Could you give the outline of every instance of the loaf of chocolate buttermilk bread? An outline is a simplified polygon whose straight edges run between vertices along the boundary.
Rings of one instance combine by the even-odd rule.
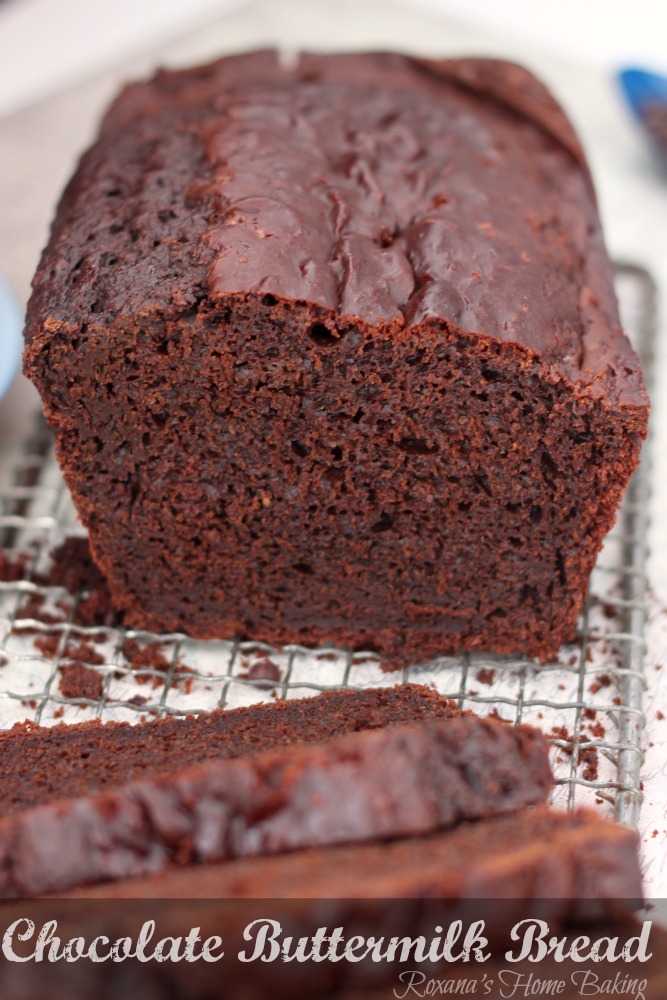
[[[426,833],[455,826],[460,821],[505,814],[545,800],[552,785],[546,741],[539,730],[456,712],[449,701],[411,689],[404,699],[375,692],[333,694],[305,700],[296,712],[270,705],[192,719],[159,721],[137,728],[86,724],[48,729],[14,729],[0,738],[7,768],[0,781],[0,897],[28,896],[98,881],[146,875],[177,865],[277,853],[288,850]],[[346,714],[338,735],[332,735],[330,722],[342,710]]]
[[[589,172],[573,130],[555,101],[527,71],[507,63],[483,60],[430,61],[390,54],[305,55],[289,70],[271,53],[258,51],[187,71],[165,72],[122,91],[63,196],[35,281],[27,318],[25,372],[40,389],[65,477],[117,606],[137,628],[372,649],[399,663],[478,647],[548,658],[573,632],[589,574],[638,458],[649,409],[637,359],[621,330]]]

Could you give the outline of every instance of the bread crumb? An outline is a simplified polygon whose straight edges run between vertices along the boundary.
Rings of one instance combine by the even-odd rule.
[[[486,668],[480,668],[475,675],[475,679],[480,683],[489,686],[494,684],[496,676],[496,672],[494,669]]]
[[[267,656],[255,662],[248,670],[243,673],[239,673],[238,678],[250,680],[257,682],[255,686],[261,689],[269,690],[282,680],[282,674],[278,666],[271,660]]]
[[[126,639],[122,646],[122,652],[132,671],[150,671],[159,674],[168,674],[170,663],[162,652],[162,643],[153,643],[142,647],[136,640]],[[163,678],[158,676],[144,675],[139,674],[135,679],[140,684],[152,683],[155,688],[163,684]]]
[[[88,699],[92,701],[98,701],[102,694],[104,679],[102,675],[92,670],[81,661],[76,661],[62,667],[59,683],[59,689],[65,698],[80,699]]]

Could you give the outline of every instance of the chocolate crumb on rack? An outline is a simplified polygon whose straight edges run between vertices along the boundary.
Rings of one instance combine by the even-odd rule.
[[[271,660],[267,656],[253,663],[249,668],[238,674],[238,678],[255,681],[255,686],[261,689],[271,690],[282,680],[282,674],[280,668]]]
[[[96,702],[101,697],[104,681],[103,675],[89,668],[81,661],[60,665],[59,689],[64,698],[71,699],[88,699]]]

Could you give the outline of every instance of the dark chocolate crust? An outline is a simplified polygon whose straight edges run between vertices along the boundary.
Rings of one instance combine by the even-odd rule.
[[[376,649],[398,663],[480,646],[548,658],[573,632],[590,571],[638,457],[649,411],[637,360],[620,328],[609,266],[582,150],[561,110],[534,77],[514,65],[483,60],[432,62],[391,55],[303,56],[295,70],[284,69],[270,52],[233,57],[129,87],[115,102],[64,196],[34,284],[26,331],[25,370],[40,389],[68,484],[116,603],[134,626],[195,634]]]
[[[546,741],[539,731],[526,726],[511,727],[497,721],[464,714],[458,718],[411,723],[353,733],[323,742],[286,746],[243,757],[213,760],[185,769],[179,767],[91,795],[65,797],[0,818],[0,897],[31,896],[90,883],[153,874],[167,867],[277,853],[297,849],[419,834],[452,827],[462,821],[504,814],[545,800],[552,784]]]
[[[172,870],[158,877],[74,890],[70,895],[93,898],[249,898],[270,899],[437,898],[482,900],[500,898],[521,900],[524,907],[532,899],[550,900],[554,918],[582,900],[640,904],[643,897],[636,832],[602,819],[590,809],[565,814],[542,806],[513,815],[465,825],[444,833],[390,842],[301,851],[279,857],[256,858],[180,871]]]

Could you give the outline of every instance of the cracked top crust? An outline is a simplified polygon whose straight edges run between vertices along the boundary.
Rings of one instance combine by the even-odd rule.
[[[388,54],[302,56],[294,69],[283,68],[273,52],[234,56],[194,70],[158,73],[150,82],[128,86],[106,115],[97,144],[89,151],[64,196],[36,281],[27,330],[28,341],[65,326],[68,330],[158,311],[191,311],[202,298],[223,300],[230,293],[270,295],[320,306],[323,324],[369,324],[382,336],[418,336],[419,324],[433,323],[522,345],[567,379],[612,402],[646,406],[638,362],[620,328],[609,262],[604,248],[590,179],[577,138],[554,100],[528,72],[511,64],[486,60],[429,61]]]

